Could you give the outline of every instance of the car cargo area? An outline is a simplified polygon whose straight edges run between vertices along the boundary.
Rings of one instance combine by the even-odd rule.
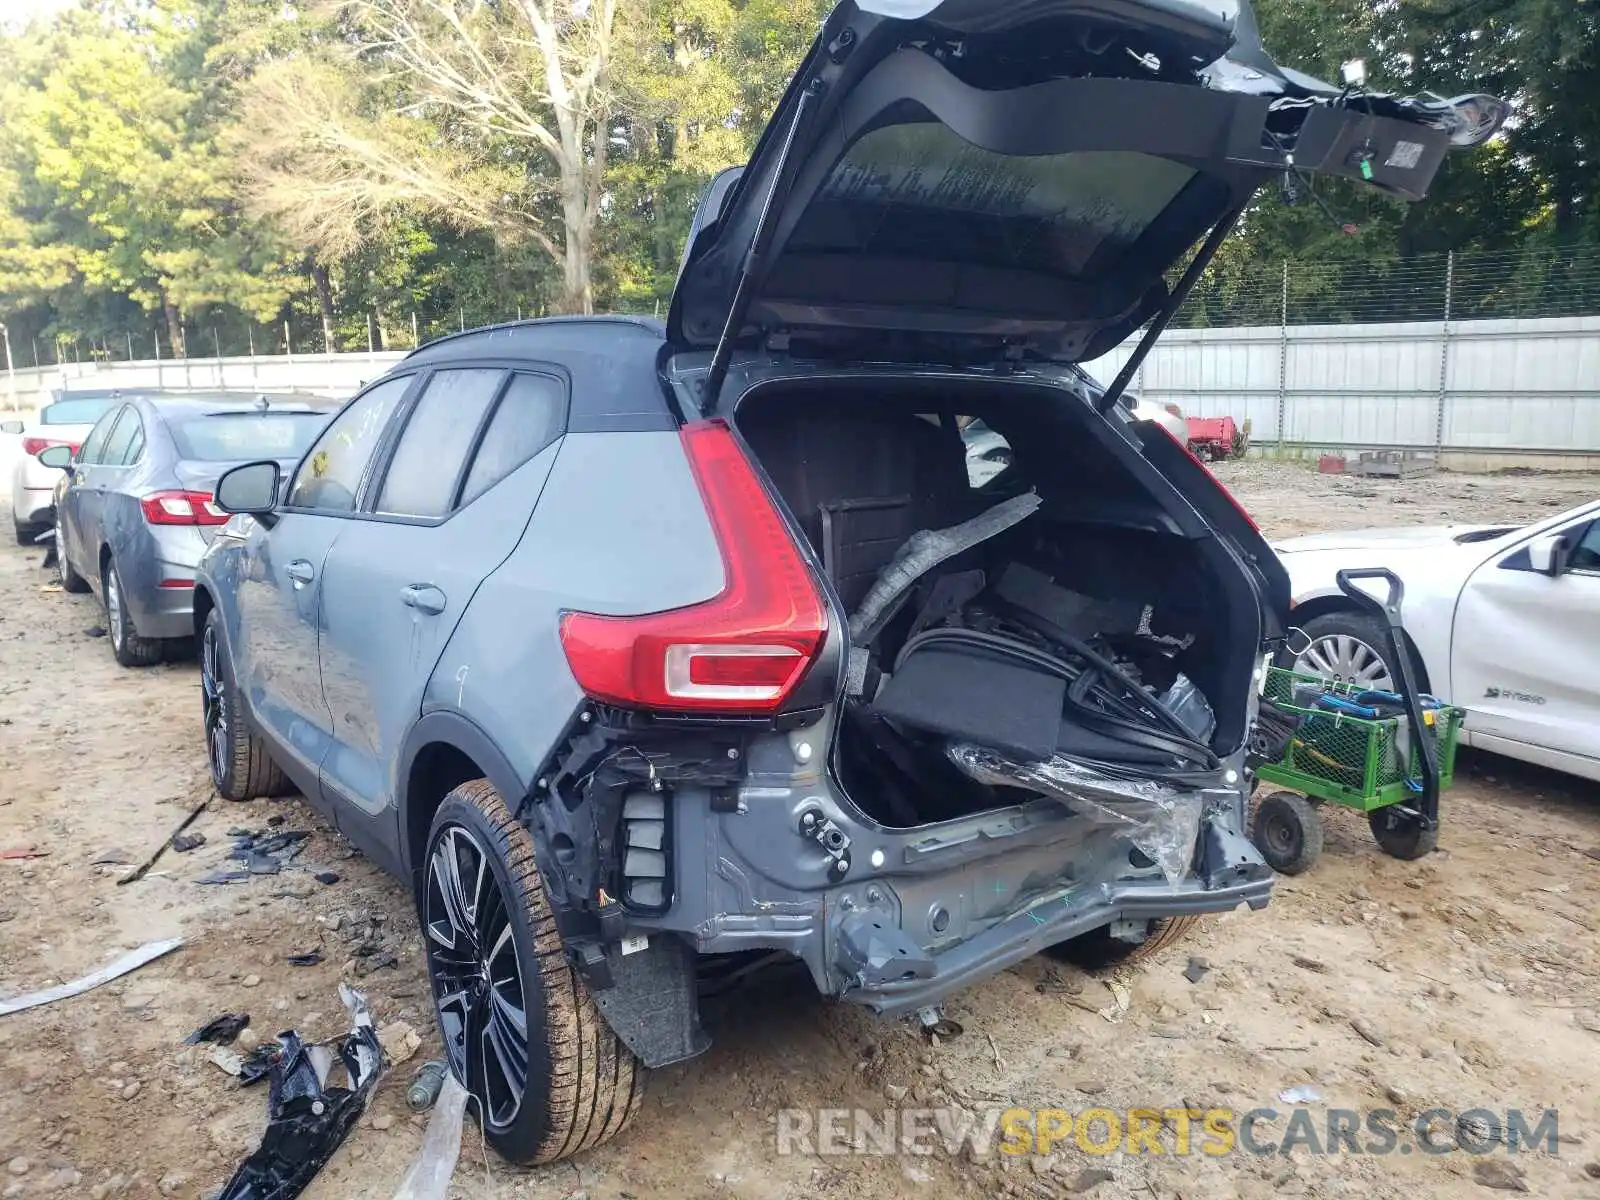
[[[1219,785],[1223,758],[1242,742],[1259,629],[1259,605],[1241,567],[1118,431],[1071,391],[992,382],[988,386],[876,382],[849,393],[772,385],[747,397],[737,410],[737,426],[810,542],[850,619],[850,654],[834,760],[840,783],[863,813],[888,828],[910,828],[1043,797],[1132,826],[1168,825],[1198,788]],[[1192,822],[1185,815],[1168,834],[1193,849]]]

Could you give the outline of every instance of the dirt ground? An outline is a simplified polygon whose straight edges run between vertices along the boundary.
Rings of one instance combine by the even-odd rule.
[[[791,980],[772,978],[707,1005],[715,1046],[702,1058],[655,1074],[637,1124],[614,1145],[554,1167],[522,1172],[485,1153],[470,1120],[451,1195],[478,1198],[1065,1196],[1090,1191],[1097,1200],[1289,1196],[1483,1196],[1503,1153],[1486,1168],[1466,1155],[1086,1155],[1069,1140],[1047,1158],[777,1154],[777,1110],[959,1105],[963,1108],[1278,1108],[1260,1140],[1282,1137],[1292,1104],[1277,1099],[1286,1088],[1310,1084],[1321,1096],[1305,1106],[1320,1128],[1329,1109],[1559,1110],[1560,1152],[1517,1155],[1521,1187],[1540,1197],[1600,1196],[1600,1120],[1600,788],[1491,757],[1465,754],[1436,855],[1412,865],[1383,858],[1360,820],[1332,812],[1323,862],[1311,874],[1281,882],[1267,911],[1212,917],[1189,943],[1121,976],[1093,976],[1038,958],[958,995],[947,1011],[966,1033],[931,1046],[910,1025],[819,1002]],[[5,1196],[204,1196],[256,1145],[264,1123],[265,1089],[244,1089],[181,1039],[218,1012],[249,1011],[255,1031],[334,1035],[347,1025],[336,993],[342,977],[365,989],[381,1023],[409,1022],[424,1036],[421,1050],[382,1082],[370,1113],[305,1194],[323,1200],[390,1197],[423,1137],[403,1100],[414,1067],[439,1052],[414,920],[401,888],[353,853],[298,799],[210,805],[191,828],[208,839],[191,853],[168,852],[142,881],[117,885],[208,794],[195,662],[127,672],[113,664],[94,599],[53,591],[38,552],[0,547],[0,851],[34,848],[40,857],[0,859],[0,997],[72,979],[149,939],[182,934],[182,949],[92,993],[0,1019],[0,1192]],[[1600,492],[1600,478],[1443,476],[1399,485],[1322,477],[1302,468],[1253,462],[1219,469],[1272,535],[1375,524],[1534,520]],[[280,828],[313,831],[295,868],[228,886],[201,886],[196,879],[222,865],[232,827],[262,829],[281,816]],[[288,966],[286,956],[317,950],[320,965]],[[1192,954],[1210,964],[1197,983],[1185,978]]]

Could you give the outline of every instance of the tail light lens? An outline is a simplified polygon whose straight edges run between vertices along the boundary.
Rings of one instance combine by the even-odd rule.
[[[707,420],[683,427],[680,439],[705,504],[724,563],[725,587],[715,599],[684,608],[630,618],[571,612],[563,617],[559,636],[577,682],[590,697],[626,707],[676,711],[768,713],[779,709],[814,661],[827,633],[827,609],[798,546],[726,423]]]
[[[1260,527],[1248,511],[1197,456],[1190,449],[1186,442],[1180,439],[1164,426],[1159,426],[1160,432],[1179,447],[1182,451],[1211,481],[1232,507],[1249,525],[1254,532],[1260,533]]]
[[[32,436],[22,438],[21,445],[24,454],[28,456],[35,456],[44,450],[53,446],[62,445],[68,446],[75,456],[79,450],[79,445],[62,440]]]
[[[211,493],[191,491],[170,490],[152,493],[144,497],[140,502],[146,521],[153,525],[173,525],[188,526],[225,524],[230,515],[215,507]]]

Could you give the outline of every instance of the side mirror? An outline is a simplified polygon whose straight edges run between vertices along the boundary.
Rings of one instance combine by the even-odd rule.
[[[34,457],[44,466],[68,471],[73,470],[74,452],[70,446],[64,445],[53,445],[42,450]]]
[[[259,516],[272,512],[277,503],[280,481],[280,468],[278,463],[269,460],[247,464],[231,469],[220,477],[214,492],[214,504],[224,512]]]
[[[15,420],[0,422],[0,433],[12,435],[21,435],[24,429],[23,421]]]
[[[1560,534],[1552,534],[1538,538],[1530,544],[1528,550],[1531,568],[1536,572],[1553,578],[1562,576],[1567,570],[1573,551],[1572,539]]]

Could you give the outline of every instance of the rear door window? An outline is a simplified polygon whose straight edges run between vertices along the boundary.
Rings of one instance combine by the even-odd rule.
[[[444,369],[434,373],[410,414],[386,472],[376,511],[382,514],[440,520],[451,512],[458,484],[484,416],[498,394],[506,372],[497,368]]]
[[[460,501],[461,506],[467,505],[541,451],[562,433],[565,416],[565,385],[555,377],[518,372],[514,375],[497,406],[468,474]]]
[[[100,454],[99,461],[101,465],[114,466],[123,466],[124,457],[141,425],[138,416],[131,408],[124,407]]]
[[[92,465],[98,463],[104,446],[112,428],[119,414],[119,410],[113,410],[102,415],[83,442],[77,461],[81,465]]]
[[[287,495],[286,506],[332,513],[352,512],[364,473],[376,450],[388,421],[414,379],[408,374],[376,384],[345,408],[329,425],[301,463]]]
[[[142,421],[131,409],[130,414],[135,422],[135,430],[122,457],[121,464],[130,466],[136,464],[142,455],[145,444],[145,436]]]

